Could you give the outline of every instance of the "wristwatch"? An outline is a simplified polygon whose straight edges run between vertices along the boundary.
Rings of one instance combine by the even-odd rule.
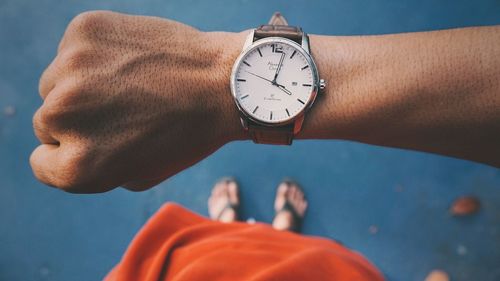
[[[249,134],[255,143],[290,145],[295,135],[300,132],[307,111],[313,104],[319,91],[325,88],[325,81],[319,78],[318,70],[310,53],[309,40],[307,34],[299,27],[289,26],[285,18],[279,13],[275,13],[267,25],[263,25],[251,31],[247,38],[242,51],[236,60],[233,67],[230,80],[231,92],[240,114],[241,122],[244,128]]]

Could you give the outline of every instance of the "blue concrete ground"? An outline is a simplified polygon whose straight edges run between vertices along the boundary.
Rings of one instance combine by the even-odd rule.
[[[174,201],[203,214],[207,213],[205,203],[213,182],[223,175],[235,175],[241,182],[243,202],[243,216],[269,222],[272,217],[272,203],[276,185],[284,176],[292,176],[303,184],[310,203],[304,227],[305,233],[335,238],[366,255],[386,274],[389,280],[414,281],[423,280],[428,271],[439,267],[449,272],[453,280],[500,281],[500,171],[483,165],[426,154],[338,141],[298,141],[291,147],[256,146],[248,142],[233,143],[224,147],[207,159],[147,192],[131,193],[120,189],[101,195],[71,195],[47,187],[37,182],[32,175],[28,162],[29,154],[37,143],[31,128],[31,116],[41,103],[37,91],[38,77],[54,55],[58,41],[71,18],[80,12],[91,9],[104,9],[172,18],[206,30],[225,30],[236,31],[265,23],[274,10],[281,10],[292,24],[298,24],[311,33],[344,35],[394,33],[500,23],[500,1],[400,1],[233,1],[154,1],[106,1],[0,0],[0,111],[15,111],[15,115],[0,113],[0,280],[31,280],[78,281],[99,280],[119,259],[134,234],[151,214],[165,201]],[[479,215],[463,219],[451,218],[447,210],[454,198],[464,194],[477,195],[483,203]]]

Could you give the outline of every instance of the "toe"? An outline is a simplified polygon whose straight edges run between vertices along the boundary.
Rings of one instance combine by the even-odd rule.
[[[283,206],[288,195],[289,191],[289,187],[288,183],[284,182],[282,182],[279,186],[277,190],[277,192],[275,200],[275,211],[279,211]]]
[[[228,201],[230,200],[229,183],[227,180],[219,180],[214,186],[212,190],[211,195],[208,200],[208,206],[210,217],[215,220],[220,214],[223,210]]]
[[[229,201],[233,204],[238,204],[239,202],[239,192],[237,183],[233,181],[232,181],[228,183],[228,190]]]
[[[282,182],[279,186],[277,191],[277,195],[279,196],[281,195],[285,195],[287,192],[289,188],[289,184],[286,182]]]
[[[221,184],[220,191],[219,191],[221,195],[226,196],[228,196],[228,190],[229,182],[227,181],[223,181]]]
[[[219,183],[216,183],[212,190],[212,195],[214,195],[215,196],[220,194],[221,189],[223,185],[221,182],[217,182]]]
[[[287,198],[294,200],[297,198],[298,190],[296,185],[294,184],[293,183],[290,187],[289,197]]]
[[[305,198],[304,197],[304,194],[302,190],[298,187],[297,188],[297,197],[301,199]]]

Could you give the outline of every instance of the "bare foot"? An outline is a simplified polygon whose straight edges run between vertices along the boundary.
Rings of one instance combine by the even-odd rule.
[[[302,191],[297,184],[291,181],[284,181],[278,186],[275,202],[275,206],[276,215],[271,225],[276,229],[281,230],[293,230],[297,231],[300,224],[300,219],[304,217],[305,212],[307,208],[307,202]],[[289,206],[295,210],[295,215],[294,212],[284,207],[287,201]]]
[[[238,185],[234,179],[228,178],[224,178],[216,183],[208,200],[208,204],[209,214],[211,219],[223,222],[233,222],[237,220],[237,213],[236,208],[238,207],[239,203]]]

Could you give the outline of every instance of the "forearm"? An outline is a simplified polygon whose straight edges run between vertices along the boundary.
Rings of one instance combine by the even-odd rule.
[[[412,149],[447,155],[500,166],[500,78],[500,27],[479,27],[439,31],[377,36],[363,36],[341,37],[311,35],[312,52],[318,66],[321,77],[327,81],[327,87],[306,117],[303,129],[297,138],[310,139],[345,139],[379,145]],[[231,56],[237,56],[245,34],[236,34],[226,41],[226,50],[230,50],[225,63],[231,65]],[[245,138],[244,133],[238,128],[237,139]],[[238,116],[235,109],[232,116]]]
[[[321,74],[329,83],[327,90],[308,117],[301,138],[335,138],[352,140],[379,145],[412,149],[437,153],[486,163],[500,167],[500,48],[500,27],[481,27],[441,31],[379,36],[339,37],[311,36],[312,51]]]

